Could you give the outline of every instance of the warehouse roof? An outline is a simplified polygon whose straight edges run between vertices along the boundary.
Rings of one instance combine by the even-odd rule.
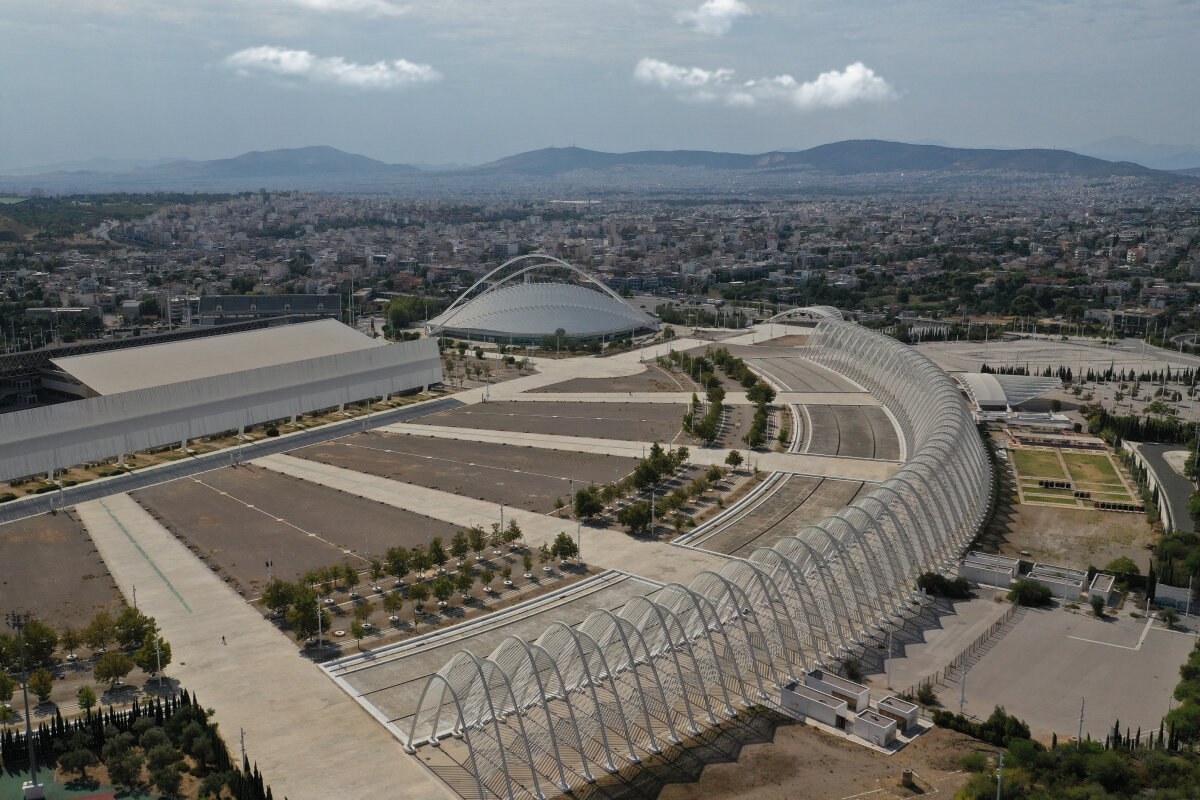
[[[309,359],[342,354],[380,346],[384,344],[332,319],[327,319],[256,330],[52,359],[54,365],[77,379],[100,396],[269,367]]]

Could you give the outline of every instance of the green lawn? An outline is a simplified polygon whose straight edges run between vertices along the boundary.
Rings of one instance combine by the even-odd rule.
[[[1024,477],[1059,479],[1066,478],[1058,459],[1056,453],[1039,450],[1013,449],[1011,451],[1018,474]]]
[[[1025,493],[1025,498],[1026,502],[1034,502],[1060,504],[1078,507],[1076,500],[1072,497],[1045,495]]]

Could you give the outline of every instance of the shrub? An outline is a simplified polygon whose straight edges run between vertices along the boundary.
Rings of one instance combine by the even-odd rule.
[[[845,678],[856,682],[861,681],[864,675],[861,661],[855,657],[851,657],[842,662],[842,671]]]
[[[934,705],[937,701],[937,696],[931,684],[927,683],[920,685],[916,695],[918,702],[924,705]]]
[[[965,599],[971,596],[969,583],[963,576],[951,580],[939,573],[930,571],[919,576],[917,582],[918,587],[925,589],[929,594],[945,596],[954,599]]]
[[[266,429],[266,437],[278,437],[280,434],[279,429],[273,426]]]
[[[987,767],[988,763],[988,759],[987,755],[981,752],[973,752],[965,755],[960,759],[960,766],[964,771],[976,773],[983,772]]]
[[[1025,579],[1014,583],[1008,595],[1008,599],[1017,604],[1025,606],[1042,606],[1048,604],[1053,596],[1049,588],[1035,581]]]
[[[1180,618],[1178,613],[1174,608],[1166,607],[1159,611],[1159,616],[1166,627],[1173,628],[1178,622]]]
[[[1096,618],[1104,617],[1105,603],[1104,599],[1099,596],[1093,596],[1089,599],[1093,614]]]

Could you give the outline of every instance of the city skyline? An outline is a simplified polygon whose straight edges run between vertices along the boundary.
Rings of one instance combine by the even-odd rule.
[[[873,138],[970,146],[1077,148],[1115,135],[1192,148],[1199,90],[1189,79],[1199,60],[1186,38],[1198,19],[1195,7],[1183,2],[1131,9],[1115,3],[1067,4],[1027,3],[1000,11],[957,7],[935,0],[895,8],[864,1],[833,9],[760,0],[686,0],[647,7],[617,0],[569,9],[534,1],[485,6],[456,2],[403,4],[386,0],[273,0],[245,9],[234,3],[84,2],[65,0],[52,8],[18,7],[0,23],[11,44],[0,57],[9,74],[22,76],[7,93],[10,112],[0,123],[0,169],[102,157],[122,159],[221,158],[252,150],[325,144],[398,164],[478,164],[526,150],[573,144],[597,150],[702,149],[747,153],[801,148],[844,139]]]

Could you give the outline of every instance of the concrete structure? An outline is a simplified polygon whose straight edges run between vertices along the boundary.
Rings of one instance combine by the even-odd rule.
[[[971,551],[959,562],[958,575],[965,578],[972,583],[1007,588],[1016,578],[1019,572],[1020,564],[1018,559],[975,551]]]
[[[1073,602],[1078,601],[1083,593],[1087,578],[1087,572],[1074,569],[1037,563],[1026,577],[1050,589],[1055,597]]]
[[[173,443],[184,445],[190,439],[358,401],[421,388],[442,381],[441,362],[434,340],[419,340],[299,360],[117,393],[45,407],[22,410],[0,416],[0,479],[29,476]],[[138,349],[112,353],[137,355]]]
[[[875,745],[885,747],[895,742],[898,725],[895,719],[870,710],[865,710],[856,714],[850,728],[851,733]]]
[[[627,303],[618,295],[584,270],[549,255],[528,255],[512,259],[486,275],[466,291],[445,312],[425,324],[428,333],[497,342],[538,342],[562,329],[568,338],[590,340],[624,338],[659,329],[658,321]]]
[[[877,710],[880,715],[894,719],[900,732],[906,732],[918,725],[920,706],[890,695],[880,700],[877,705]]]
[[[870,689],[863,685],[823,670],[815,670],[808,673],[804,679],[804,685],[816,690],[830,695],[847,703],[850,710],[855,711],[868,709],[870,702]]]
[[[813,719],[832,727],[844,728],[846,719],[849,715],[848,704],[845,700],[794,681],[781,689],[781,704],[784,711],[801,720]]]
[[[1106,605],[1112,605],[1115,593],[1115,577],[1106,573],[1097,573],[1093,578],[1088,590],[1089,600],[1093,597],[1100,597]]]

